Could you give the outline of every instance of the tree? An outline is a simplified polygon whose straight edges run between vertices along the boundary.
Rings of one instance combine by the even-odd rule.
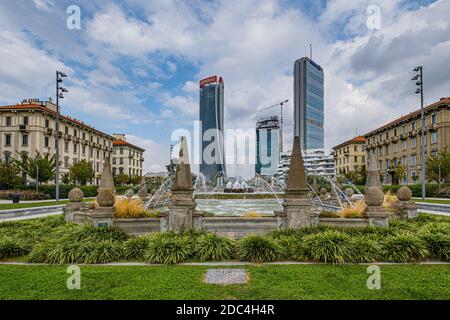
[[[23,154],[19,153],[21,156],[21,160],[14,159],[13,161],[16,166],[24,173],[25,173],[33,179],[39,183],[46,182],[55,178],[56,163],[55,158],[55,154],[51,156],[49,153],[42,154],[37,150],[34,158],[29,156],[28,154]]]
[[[400,164],[396,167],[395,171],[395,175],[398,180],[398,182],[400,185],[403,178],[405,172],[405,168]]]
[[[135,186],[135,185],[139,185],[141,183],[142,179],[142,177],[138,175],[134,175],[129,178],[129,183]]]
[[[116,185],[121,185],[128,184],[130,179],[131,178],[127,175],[122,173],[123,174],[119,174],[114,177],[114,181]]]
[[[83,159],[83,160],[77,162],[73,164],[69,167],[69,179],[72,181],[81,185],[84,185],[94,177],[94,171],[91,164],[87,161]]]
[[[428,157],[426,161],[426,172],[427,180],[434,181],[439,181],[439,168],[440,166],[441,179],[449,178],[450,172],[450,154],[447,150],[447,148],[443,148],[445,149],[441,150],[435,155]]]
[[[21,180],[20,175],[19,177],[20,171],[20,169],[15,165],[13,163],[0,160],[0,189],[8,189],[12,188],[15,184],[20,184]]]

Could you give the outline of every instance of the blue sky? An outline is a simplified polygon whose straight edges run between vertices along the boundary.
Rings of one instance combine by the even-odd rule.
[[[427,81],[426,102],[432,103],[443,96],[450,96],[448,71],[450,67],[450,30],[448,16],[450,1],[407,1],[403,0],[367,1],[330,0],[312,1],[262,0],[226,1],[179,1],[163,0],[93,1],[20,0],[0,2],[0,104],[15,103],[25,98],[46,98],[54,95],[54,73],[57,68],[66,71],[69,77],[66,85],[70,90],[63,102],[63,113],[79,118],[108,133],[124,132],[130,141],[146,148],[145,171],[159,171],[168,161],[171,132],[178,128],[192,129],[194,120],[198,118],[198,79],[215,74],[223,76],[225,81],[225,120],[227,128],[253,129],[256,120],[255,109],[288,98],[292,100],[292,69],[295,59],[309,54],[309,43],[313,43],[313,58],[325,68],[325,132],[327,149],[351,137],[357,132],[364,133],[389,120],[413,110],[419,105],[413,93],[414,87],[410,82],[411,70],[416,64],[423,64]],[[81,11],[81,30],[69,30],[66,26],[68,5],[78,5]],[[285,150],[292,141],[292,105],[288,104],[286,113]],[[369,6],[380,8],[380,26],[368,28]],[[251,175],[252,167],[245,169]]]

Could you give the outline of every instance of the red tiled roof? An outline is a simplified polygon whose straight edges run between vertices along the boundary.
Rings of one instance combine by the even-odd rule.
[[[354,143],[365,143],[366,141],[365,137],[363,136],[357,136],[340,144],[332,148],[334,150],[345,146]]]
[[[405,121],[409,120],[420,115],[421,113],[421,109],[412,112],[404,116],[398,118],[376,129],[375,129],[364,135],[366,137],[373,134],[377,132],[398,124]],[[450,97],[446,97],[448,98],[442,98],[438,101],[432,104],[425,107],[424,106],[424,111],[425,113],[430,110],[437,107],[449,106],[450,104]]]
[[[17,104],[19,105],[0,106],[0,110],[11,110],[9,109],[18,110],[29,110],[31,109],[43,111],[43,112],[47,112],[55,116],[58,114],[54,111],[44,106],[37,104]],[[59,118],[68,121],[86,128],[87,129],[94,131],[98,133],[106,136],[112,139],[115,139],[111,135],[107,134],[96,129],[80,121],[67,116],[61,115],[60,113]]]
[[[121,139],[117,139],[113,141],[113,145],[117,145],[118,146],[122,145],[125,146],[129,146],[139,150],[143,152],[146,150],[144,149],[143,149],[128,142]]]

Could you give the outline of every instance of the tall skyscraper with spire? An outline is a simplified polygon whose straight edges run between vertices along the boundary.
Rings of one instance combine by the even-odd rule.
[[[213,181],[218,177],[226,175],[225,166],[224,141],[224,82],[222,77],[215,76],[211,76],[200,81],[199,85],[200,89],[200,102],[199,119],[201,123],[202,134],[200,172],[204,176],[207,181]]]
[[[302,150],[315,149],[324,149],[324,75],[322,67],[317,64],[309,58],[304,57],[295,61],[294,68],[294,136],[299,136]]]

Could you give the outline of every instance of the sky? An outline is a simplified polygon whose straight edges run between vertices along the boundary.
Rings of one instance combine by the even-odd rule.
[[[198,119],[198,80],[211,75],[223,76],[225,84],[225,129],[253,129],[259,116],[258,109],[290,98],[284,110],[284,149],[290,149],[293,137],[293,64],[296,59],[309,55],[309,43],[313,45],[313,59],[325,69],[325,144],[328,149],[358,134],[364,134],[385,123],[420,107],[412,78],[415,65],[423,65],[425,104],[450,96],[450,0],[359,0],[315,0],[311,1],[265,0],[182,1],[162,0],[93,1],[89,0],[0,0],[0,104],[14,104],[25,98],[54,99],[55,70],[65,71],[68,76],[65,85],[69,90],[61,104],[61,113],[80,119],[107,133],[125,133],[128,141],[145,148],[144,172],[163,170],[169,159],[169,145],[177,142],[171,140],[173,132],[180,129],[193,131],[194,121]],[[252,176],[254,165],[240,167],[228,167],[228,174]]]

